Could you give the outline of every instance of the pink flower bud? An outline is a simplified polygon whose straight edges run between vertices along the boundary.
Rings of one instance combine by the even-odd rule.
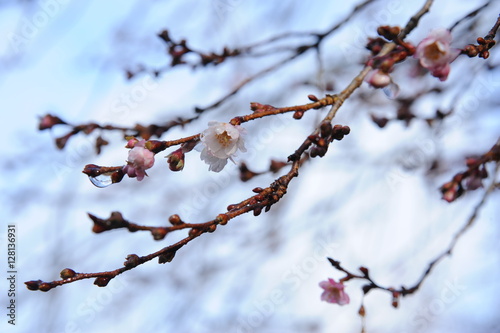
[[[125,147],[128,148],[134,148],[137,142],[138,144],[139,140],[134,137],[128,137],[125,139],[128,139],[127,143]]]
[[[134,147],[129,152],[127,161],[127,165],[123,168],[123,172],[127,174],[131,178],[137,177],[137,180],[140,181],[147,175],[145,171],[150,168],[154,165],[154,153],[144,147],[145,143],[145,140],[142,140],[135,143]]]
[[[391,80],[390,75],[380,70],[376,69],[371,71],[370,71],[365,78],[365,81],[369,83],[372,87],[377,88],[382,88],[388,86],[391,82]]]

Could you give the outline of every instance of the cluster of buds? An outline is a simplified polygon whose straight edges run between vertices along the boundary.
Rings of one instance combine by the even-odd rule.
[[[157,36],[161,39],[168,45],[168,53],[172,58],[171,65],[172,67],[177,65],[187,63],[183,60],[183,56],[188,53],[193,52],[186,44],[186,40],[182,39],[180,42],[176,42],[171,39],[167,30],[164,30]]]
[[[248,211],[253,211],[253,215],[256,216],[260,215],[263,209],[266,213],[270,210],[271,206],[278,202],[287,192],[287,184],[286,175],[279,178],[268,187],[266,188],[257,187],[252,190],[256,194],[250,198],[238,204],[231,204],[227,206],[228,213],[236,211],[240,209],[248,209]],[[219,224],[223,224],[227,223],[226,217],[227,219],[228,214],[220,214],[217,219],[224,217],[224,223],[219,221]]]
[[[56,286],[52,283],[44,282],[40,280],[34,280],[30,281],[24,282],[29,290],[36,291],[38,290],[46,292],[54,288]]]
[[[441,187],[442,197],[446,202],[452,202],[465,193],[465,189],[471,191],[483,187],[482,180],[488,177],[488,173],[486,169],[484,164],[478,159],[474,158],[469,158],[465,161],[469,169],[462,173],[455,175],[451,181],[446,183]],[[465,185],[461,184],[465,180]]]
[[[467,170],[461,173],[456,174],[451,181],[444,184],[441,188],[442,198],[448,202],[452,202],[463,194],[467,190],[475,190],[483,186],[482,180],[488,177],[488,175],[485,164],[489,162],[500,162],[500,139],[488,152],[477,158],[469,158],[466,160]],[[465,180],[465,186],[461,183]]]
[[[130,224],[129,222],[125,220],[120,212],[112,212],[109,218],[103,219],[97,217],[89,213],[88,214],[89,218],[93,221],[94,224],[92,230],[95,233],[100,233],[114,229],[123,228],[128,228]],[[137,229],[133,230],[132,231],[137,231]]]
[[[91,134],[94,130],[103,127],[95,123],[84,124],[76,126],[69,125],[69,124],[60,118],[51,114],[47,114],[40,118],[39,125],[39,130],[43,130],[52,129],[56,125],[64,125],[72,127],[67,134],[64,135],[55,139],[55,141],[57,148],[63,150],[70,138],[79,133],[83,133],[87,135]],[[107,141],[100,136],[98,136],[95,143],[95,147],[97,154],[100,154],[102,146],[108,145],[108,141]]]
[[[374,69],[368,73],[365,79],[373,88],[382,88],[391,84],[392,80],[389,74],[391,73],[395,64],[404,61],[409,56],[414,54],[415,50],[414,46],[397,38],[401,30],[399,27],[382,26],[377,29],[378,34],[387,39],[378,38],[374,39],[370,39],[366,47],[371,51],[372,56],[368,61],[366,65],[371,67]],[[377,56],[387,42],[387,41],[393,41],[397,44],[394,50],[383,56]]]
[[[266,172],[255,172],[249,169],[245,162],[241,162],[239,168],[241,181],[245,182],[248,181],[254,177],[262,174]],[[287,162],[279,161],[272,159],[270,162],[268,171],[274,174],[278,172],[284,167],[289,164]]]
[[[462,53],[468,55],[466,56],[473,57],[478,56],[481,58],[487,59],[489,56],[489,50],[496,44],[495,40],[488,38],[479,37],[477,40],[478,45],[470,44],[465,47],[462,51]]]
[[[106,219],[100,218],[92,214],[88,213],[89,218],[93,221],[93,225],[92,230],[95,233],[100,233],[115,229],[124,228],[131,232],[136,232],[140,230],[149,230],[155,241],[156,240],[163,240],[166,236],[172,229],[171,227],[146,227],[135,224],[125,220],[120,212],[112,212],[110,216]]]
[[[238,56],[241,52],[237,49],[231,50],[225,47],[222,53],[219,54],[215,53],[204,53],[196,51],[187,46],[187,42],[183,39],[178,42],[171,39],[167,30],[163,30],[158,36],[160,38],[167,44],[168,48],[168,53],[172,58],[171,67],[182,64],[186,64],[186,61],[183,59],[185,55],[189,53],[193,53],[197,54],[200,58],[200,65],[205,66],[209,64],[217,65],[225,61],[227,57],[231,57]]]
[[[39,280],[31,280],[33,281],[29,281],[25,282],[26,285],[28,289],[33,291],[37,291],[37,290],[46,292],[58,286],[53,282],[46,282]],[[60,273],[60,277],[64,280],[70,279],[76,276],[78,274],[73,270],[68,268],[64,268]]]
[[[311,148],[310,153],[310,157],[323,157],[326,153],[328,149],[329,144],[334,140],[342,140],[344,136],[350,134],[350,128],[347,126],[338,125],[332,126],[330,122],[323,122],[320,126],[320,131],[319,135],[312,135],[307,138],[316,146]]]

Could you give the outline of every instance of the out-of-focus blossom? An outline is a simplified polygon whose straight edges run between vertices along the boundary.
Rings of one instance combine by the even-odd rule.
[[[464,190],[460,182],[452,181],[451,181],[441,186],[442,199],[450,203],[454,201],[464,193]]]
[[[326,281],[319,282],[319,286],[324,290],[321,296],[321,300],[331,303],[336,303],[340,305],[347,305],[350,301],[348,294],[344,290],[344,284],[340,282],[336,282],[330,278]]]
[[[446,80],[450,71],[450,63],[454,61],[459,54],[460,50],[449,47],[452,40],[451,32],[446,29],[440,28],[432,31],[427,38],[423,39],[418,45],[414,57],[419,59],[421,65],[429,70],[433,76],[437,77],[442,81]]]
[[[471,169],[469,175],[466,179],[465,184],[465,188],[468,190],[475,190],[479,188],[483,187],[482,180],[488,177],[488,173],[484,165],[484,164],[478,166],[474,168],[474,166],[478,164],[479,160],[475,158],[468,158],[466,161],[467,166]]]
[[[40,118],[39,126],[39,130],[43,130],[52,128],[54,125],[61,124],[66,124],[66,122],[65,122],[58,117],[50,114],[46,114],[46,115]]]
[[[244,130],[241,126],[234,126],[230,124],[221,122],[209,122],[209,128],[204,131],[201,135],[201,142],[204,146],[200,156],[202,160],[209,165],[209,171],[219,172],[223,169],[229,159],[233,161],[232,157],[234,156],[238,149],[243,152],[246,151],[243,138]]]
[[[141,181],[147,175],[145,171],[150,168],[154,165],[154,153],[144,147],[146,140],[142,140],[135,143],[134,147],[130,150],[128,155],[127,164],[122,170],[131,178],[137,177],[137,180]]]

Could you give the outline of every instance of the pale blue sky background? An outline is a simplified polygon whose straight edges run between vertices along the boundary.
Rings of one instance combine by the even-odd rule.
[[[375,279],[385,285],[413,285],[432,258],[445,249],[453,234],[463,225],[482,193],[473,191],[452,206],[440,200],[437,188],[463,168],[462,156],[487,151],[499,137],[498,95],[500,84],[498,69],[485,71],[483,59],[457,59],[445,84],[432,77],[408,81],[414,59],[397,68],[393,75],[403,95],[431,86],[454,86],[447,94],[429,96],[417,105],[418,114],[431,116],[436,108],[456,107],[455,115],[434,131],[416,120],[408,129],[396,122],[381,131],[369,121],[369,113],[394,114],[394,107],[384,94],[365,86],[359,91],[371,102],[347,101],[335,122],[349,125],[353,132],[341,142],[333,144],[328,155],[305,166],[286,197],[267,214],[242,217],[184,248],[170,265],[146,264],[112,281],[107,288],[96,288],[90,280],[72,284],[44,293],[27,291],[22,282],[33,279],[54,280],[65,266],[86,272],[119,268],[128,253],[149,254],[183,235],[171,234],[163,242],[154,242],[149,235],[119,231],[96,235],[91,233],[87,211],[104,218],[117,209],[133,222],[162,226],[171,214],[178,213],[196,223],[212,219],[228,205],[250,196],[252,187],[268,185],[277,176],[264,175],[242,184],[232,164],[220,174],[209,173],[195,151],[188,155],[184,172],[172,174],[160,154],[146,181],[127,180],[105,189],[94,188],[81,172],[84,164],[121,165],[127,156],[119,133],[103,134],[110,142],[99,157],[93,153],[92,140],[80,135],[70,141],[66,150],[58,152],[52,139],[66,131],[57,127],[53,133],[37,131],[38,117],[49,111],[74,124],[91,121],[129,126],[138,123],[164,122],[179,116],[189,117],[194,107],[210,104],[247,76],[280,58],[240,59],[215,68],[171,70],[156,81],[143,74],[128,82],[123,71],[138,65],[163,66],[167,61],[164,44],[155,34],[168,28],[173,38],[187,38],[196,49],[218,52],[224,46],[245,45],[285,31],[321,31],[344,18],[357,1],[288,1],[265,4],[256,1],[228,0],[171,2],[153,1],[53,1],[37,2],[0,2],[0,94],[4,143],[0,182],[2,225],[14,223],[18,229],[18,326],[8,326],[2,311],[2,332],[170,332],[359,332],[360,282],[351,282],[347,287],[352,303],[343,307],[320,302],[319,280],[342,277],[325,260],[330,255],[353,270],[362,265],[369,267]],[[401,301],[399,310],[391,308],[389,295],[374,290],[365,300],[368,332],[500,332],[497,316],[499,284],[498,193],[493,194],[473,229],[459,243],[453,255],[438,266],[417,294]],[[318,78],[316,57],[311,53],[241,91],[241,95],[182,130],[168,132],[163,140],[199,133],[210,120],[225,120],[249,112],[250,101],[286,106],[307,102],[307,94],[324,94],[318,88],[301,84]],[[423,2],[394,1],[377,1],[325,43],[322,55],[325,80],[333,80],[338,91],[359,71],[366,54],[362,47],[365,36],[380,24],[404,24]],[[255,170],[265,170],[270,158],[285,159],[310,132],[323,110],[295,122],[289,115],[247,124],[249,154],[240,156]],[[432,28],[451,25],[457,19],[484,2],[480,1],[436,1],[435,7],[409,39],[416,44]],[[495,1],[477,27],[484,35],[495,21],[500,7]],[[436,156],[443,158],[442,172],[438,177],[422,178],[429,163]],[[455,30],[456,43],[472,43],[465,24]],[[131,107],[123,107],[124,97],[145,90]],[[489,62],[497,66],[500,59],[494,49]],[[23,38],[18,49],[12,39]],[[3,283],[0,300],[6,300]],[[33,34],[27,33],[31,23],[35,28]]]

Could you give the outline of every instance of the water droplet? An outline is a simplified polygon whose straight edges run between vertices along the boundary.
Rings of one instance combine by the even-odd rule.
[[[382,89],[386,95],[389,99],[394,99],[398,97],[400,90],[399,86],[396,83],[392,82],[389,85],[383,88]]]
[[[113,185],[112,177],[111,177],[113,173],[111,172],[109,173],[107,173],[96,176],[95,177],[89,176],[89,180],[93,183],[92,184],[96,186],[96,187],[103,188],[110,186],[112,183]]]

